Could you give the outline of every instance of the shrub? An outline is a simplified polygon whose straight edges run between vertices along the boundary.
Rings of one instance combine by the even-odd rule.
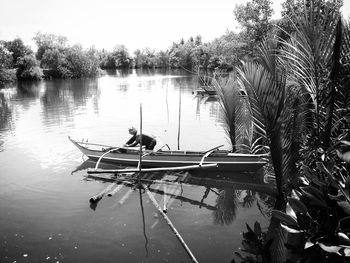
[[[14,69],[10,69],[0,68],[0,86],[5,84],[6,83],[11,82],[16,80],[16,70]]]
[[[31,55],[27,55],[19,59],[18,64],[17,74],[17,78],[20,80],[38,80],[42,79],[43,74],[41,69],[40,69],[38,61],[36,59],[32,53]]]

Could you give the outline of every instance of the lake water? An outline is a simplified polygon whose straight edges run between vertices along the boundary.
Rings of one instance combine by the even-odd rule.
[[[182,72],[129,71],[125,72],[117,71],[96,79],[58,80],[13,84],[0,90],[0,262],[191,262],[189,257],[163,218],[143,191],[124,186],[113,197],[105,197],[95,206],[90,206],[89,198],[107,187],[109,183],[87,178],[86,167],[93,167],[69,141],[66,137],[111,145],[122,145],[129,137],[127,128],[131,126],[139,127],[140,103],[142,104],[143,131],[156,136],[160,145],[166,143],[173,149],[204,150],[223,144],[223,149],[230,149],[221,121],[220,107],[215,97],[196,96],[197,78]],[[150,189],[161,206],[165,199],[168,206],[168,216],[199,262],[230,262],[235,252],[241,247],[242,231],[246,231],[246,223],[252,225],[258,220],[266,230],[270,219],[263,214],[268,212],[270,199],[261,176],[232,175],[233,181],[230,185],[204,185],[198,180],[193,184],[182,184],[183,188],[153,184]]]

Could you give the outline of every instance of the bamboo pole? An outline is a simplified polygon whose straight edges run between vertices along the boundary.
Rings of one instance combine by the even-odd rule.
[[[94,174],[89,174],[88,177],[105,181],[111,182],[122,183],[125,185],[130,185],[134,184],[135,181],[139,179],[135,178],[119,178],[107,177],[102,175]],[[147,183],[158,184],[166,184],[171,185],[175,183],[175,182],[166,181],[158,180],[142,179],[141,177],[141,182]]]
[[[174,233],[176,237],[177,237],[181,244],[184,248],[190,257],[192,261],[198,263],[197,259],[195,257],[187,245],[168,217],[162,210],[152,194],[149,190],[147,186],[143,184],[144,185],[142,185],[150,199],[159,212],[163,217],[166,221],[168,225]]]
[[[107,196],[110,197],[114,195],[121,190],[124,186],[124,184],[118,184],[116,188],[108,193]]]
[[[114,176],[107,176],[103,174],[88,174],[87,177],[90,178],[96,179],[104,181],[109,182],[123,183],[123,184],[128,186],[129,185],[133,184],[135,180],[135,178],[117,178]]]
[[[165,171],[181,171],[199,169],[214,168],[218,166],[216,163],[212,163],[214,164],[193,165],[186,166],[172,167],[166,167],[146,168],[142,169],[141,172],[146,172]],[[135,168],[131,169],[106,169],[88,170],[87,173],[89,174],[108,173],[123,173],[136,172],[140,172],[139,168]]]
[[[167,198],[166,194],[164,194],[163,197],[163,212],[166,213],[167,211]],[[168,193],[167,192],[167,185],[165,184],[164,183],[163,188],[164,193]]]
[[[102,199],[104,195],[112,189],[116,184],[117,183],[113,183],[109,185],[106,188],[96,195],[94,195],[94,196],[90,198],[90,202],[93,203],[95,203]]]

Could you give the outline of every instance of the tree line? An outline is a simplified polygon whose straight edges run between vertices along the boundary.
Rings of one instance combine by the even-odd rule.
[[[256,47],[262,38],[277,28],[273,25],[287,25],[284,18],[274,22],[271,18],[273,12],[271,0],[253,1],[235,7],[234,16],[241,26],[242,30],[238,33],[230,31],[210,42],[204,43],[200,35],[174,42],[166,51],[156,51],[150,48],[138,49],[131,55],[125,45],[116,45],[112,51],[98,50],[93,47],[84,50],[80,44],[69,45],[67,37],[50,34],[37,33],[33,39],[38,47],[36,53],[19,38],[9,41],[0,41],[0,84],[14,79],[23,80],[36,80],[46,76],[57,78],[75,78],[89,76],[97,76],[103,69],[151,68],[183,68],[191,71],[204,70],[218,70],[229,71],[235,68],[245,57],[254,57],[256,53]],[[290,0],[286,0],[283,11],[287,14],[289,9],[293,9],[294,3]]]
[[[11,41],[0,41],[0,82],[10,81],[14,79],[25,80],[35,80],[40,79],[45,75],[55,78],[75,78],[87,76],[95,76],[101,73],[101,70],[110,69],[147,68],[182,68],[192,71],[199,68],[207,70],[213,70],[217,69],[226,70],[231,70],[246,53],[245,44],[238,38],[238,34],[231,32],[227,32],[226,34],[209,43],[203,43],[201,36],[191,37],[187,40],[182,39],[176,43],[174,42],[168,50],[164,51],[156,51],[150,48],[136,49],[132,56],[124,45],[118,45],[114,47],[112,51],[98,50],[93,47],[84,50],[81,45],[68,46],[68,40],[66,37],[49,34],[37,33],[33,39],[37,46],[37,52],[34,52],[30,47],[25,45],[21,39],[17,38]]]

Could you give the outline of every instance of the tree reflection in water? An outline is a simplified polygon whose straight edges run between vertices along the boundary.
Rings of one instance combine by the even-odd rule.
[[[256,196],[256,192],[254,191],[247,190],[246,193],[245,197],[244,195],[242,206],[248,208],[252,207],[253,203],[257,200]]]
[[[242,192],[237,190],[231,189],[227,190],[223,190],[219,191],[218,196],[216,200],[216,209],[213,213],[214,223],[220,225],[227,225],[232,224],[236,217],[237,204],[238,202],[237,200],[239,197],[241,193]]]
[[[240,206],[247,208],[251,208],[256,201],[257,206],[261,213],[264,217],[268,217],[271,215],[271,211],[274,206],[275,202],[275,198],[268,195],[263,194],[259,194],[255,191],[251,190],[244,190],[226,189],[224,190],[220,190],[217,194],[218,196],[216,200],[216,209],[213,213],[214,221],[215,224],[223,225],[227,225],[232,224],[236,217],[237,212],[236,212],[238,203],[242,205]],[[239,201],[240,198],[243,201]]]
[[[11,121],[12,116],[12,112],[9,106],[4,94],[2,93],[0,93],[0,130],[4,130],[9,128]],[[0,140],[0,148],[1,146],[2,142]]]

